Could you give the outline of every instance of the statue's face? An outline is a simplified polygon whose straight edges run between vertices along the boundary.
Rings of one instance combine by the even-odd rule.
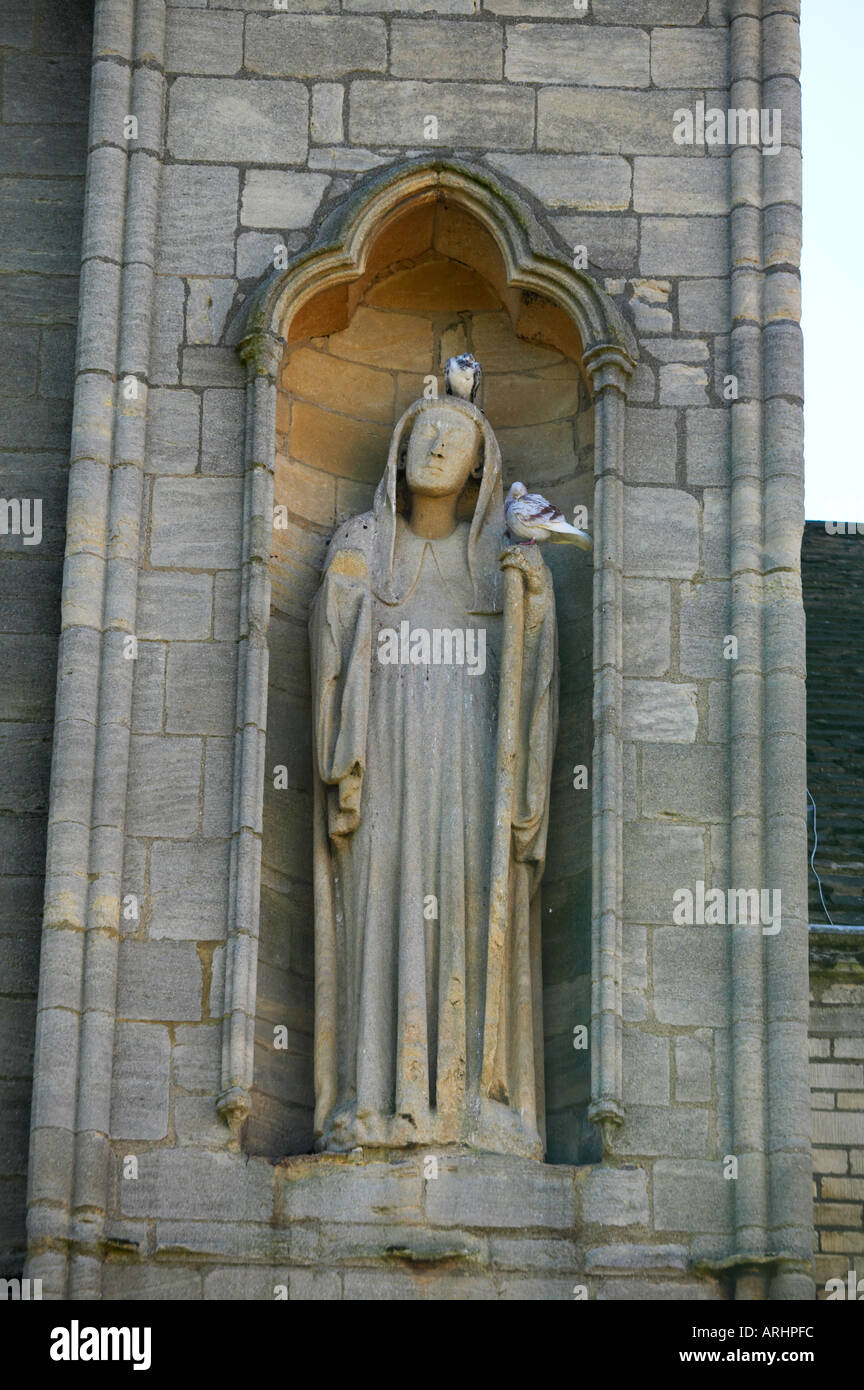
[[[406,480],[411,491],[426,496],[448,496],[461,493],[477,460],[479,445],[479,431],[474,421],[460,411],[450,408],[444,403],[437,403],[420,412],[413,426],[408,445],[406,461]]]

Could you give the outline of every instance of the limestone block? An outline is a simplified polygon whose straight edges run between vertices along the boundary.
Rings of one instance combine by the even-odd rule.
[[[662,1023],[723,1028],[728,1023],[727,970],[729,928],[724,926],[693,926],[666,926],[654,932],[652,942],[652,958],[654,974],[654,1002],[656,1018]],[[667,908],[664,921],[671,922],[673,907],[673,895],[677,889],[685,887],[695,890],[695,882],[702,877],[701,870],[694,874],[695,864],[667,864]]]
[[[595,1247],[586,1251],[585,1270],[591,1273],[633,1271],[649,1271],[662,1273],[685,1272],[688,1264],[688,1252],[683,1245],[650,1245],[622,1243]]]
[[[216,1108],[214,1096],[184,1096],[176,1095],[173,1105],[174,1127],[179,1145],[215,1149],[223,1148],[225,1144],[225,1123]]]
[[[727,274],[729,266],[729,229],[726,219],[706,216],[697,218],[665,217],[644,217],[642,224],[642,242],[640,266],[643,273],[653,275],[715,277]]]
[[[289,230],[305,227],[311,221],[330,180],[324,173],[289,172],[270,170],[250,170],[245,174],[240,217],[243,226]]]
[[[150,364],[150,385],[173,385],[179,381],[179,351],[183,338],[185,292],[183,280],[173,275],[157,274],[154,280]],[[179,236],[174,246],[174,254],[183,257],[187,252]],[[178,217],[173,235],[177,236]],[[165,175],[167,171],[163,170],[163,187]]]
[[[168,1021],[193,1021],[201,1017],[201,966],[194,943],[152,942],[124,940],[120,946],[117,1012],[120,1019]]]
[[[673,909],[673,895],[676,888],[694,883],[705,876],[704,831],[696,826],[661,825],[645,822],[633,822],[624,824],[624,850],[625,876],[623,916],[628,923],[670,923]],[[679,938],[687,931],[695,934],[693,939],[704,943],[715,928],[675,928]],[[701,1016],[689,1018],[679,1020],[687,1023],[718,1022]],[[722,971],[725,967],[718,954],[717,978],[722,988]],[[698,1009],[699,993],[693,997],[693,1011]],[[661,1017],[659,1011],[656,1016],[664,1022],[680,1021]],[[669,983],[673,989],[676,982],[673,978]]]
[[[709,1112],[707,1108],[637,1106],[628,1107],[627,1124],[614,1137],[615,1152],[624,1155],[645,1156],[704,1157],[708,1147],[708,1128]]]
[[[629,1027],[624,1029],[623,1044],[623,1099],[625,1104],[658,1105],[668,1104],[670,1099],[670,1063],[668,1038],[651,1034],[639,1027]]]
[[[568,1230],[575,1222],[575,1197],[572,1174],[569,1169],[533,1164],[529,1161],[497,1160],[491,1156],[462,1159],[440,1158],[439,1163],[439,1178],[425,1182],[425,1208],[428,1219],[434,1224],[447,1226],[486,1227],[540,1227]]]
[[[714,1301],[722,1298],[722,1292],[715,1283],[683,1283],[669,1280],[652,1282],[642,1279],[610,1279],[603,1280],[597,1288],[596,1301]]]
[[[197,470],[200,424],[200,400],[193,391],[152,388],[148,397],[149,421],[147,439],[146,468],[149,473],[187,474]]]
[[[660,676],[667,672],[671,657],[671,596],[668,584],[654,580],[624,579],[623,588],[624,659],[627,674],[633,676]]]
[[[682,332],[723,333],[728,331],[730,324],[730,296],[728,280],[718,278],[703,280],[682,280],[679,286],[679,325]]]
[[[398,8],[401,13],[410,14],[421,14],[433,11],[440,15],[475,14],[477,7],[477,0],[399,0]],[[344,0],[344,8],[349,11],[364,12],[382,12],[381,0]]]
[[[234,279],[190,278],[186,311],[186,340],[191,344],[211,344],[220,341],[233,301],[236,287]]]
[[[226,899],[225,886],[228,879],[228,842],[180,842],[156,841],[151,850],[149,935],[153,939],[168,938],[178,940],[222,940],[226,934]]]
[[[692,743],[695,739],[698,722],[698,712],[696,702],[696,688],[693,684],[627,679],[624,686],[624,729],[626,737],[650,743]]]
[[[111,1135],[119,1139],[144,1140],[159,1140],[166,1137],[168,1130],[170,1036],[167,1028],[150,1024],[119,1022],[115,1028],[111,1125]]]
[[[326,407],[337,406],[340,412],[359,418],[387,423],[393,419],[393,376],[389,373],[302,347],[291,353],[283,372],[282,385],[290,394]],[[294,496],[292,486],[290,494],[290,511],[308,515]],[[296,471],[296,465],[289,465],[289,469]],[[327,520],[332,516],[332,505]]]
[[[337,78],[351,72],[385,72],[387,64],[387,35],[383,20],[335,16],[262,15],[251,15],[246,26],[245,67],[251,71],[278,77],[293,77],[323,79]]]
[[[131,763],[127,828],[128,834],[150,836],[171,834],[179,836],[194,834],[197,829],[199,811],[198,802],[202,746],[200,739],[135,735],[131,741]]]
[[[164,694],[166,651],[164,644],[140,641],[135,666],[131,720],[134,733],[158,733],[163,729],[164,717]]]
[[[699,509],[696,500],[685,492],[670,488],[634,487],[625,489],[624,564],[627,575],[652,577],[691,578],[699,569]]]
[[[391,73],[398,78],[422,78],[433,75],[436,79],[498,79],[502,78],[503,48],[503,30],[493,25],[465,25],[444,20],[397,20],[391,25]]]
[[[537,143],[540,150],[561,150],[594,154],[617,153],[628,155],[669,155],[674,125],[674,113],[686,96],[680,92],[637,91],[624,88],[609,88],[600,95],[592,88],[546,87],[538,92]],[[690,147],[684,146],[677,158],[687,158]],[[684,273],[677,266],[670,274]]]
[[[658,1231],[675,1230],[725,1233],[732,1227],[735,1183],[724,1178],[722,1163],[685,1163],[662,1159],[654,1165],[654,1202],[655,1226]]]
[[[728,407],[709,409],[691,409],[686,412],[685,421],[687,482],[696,486],[727,486],[730,478],[730,417]]]
[[[135,1180],[119,1178],[120,1208],[124,1215],[177,1218],[187,1221],[201,1220],[268,1221],[272,1214],[273,1170],[266,1161],[237,1154],[162,1149],[139,1155],[139,1177]]]
[[[727,210],[729,203],[729,183],[728,160],[724,158],[683,159],[678,157],[658,158],[645,157],[634,160],[633,206],[636,211],[647,213],[688,213],[721,214]]]
[[[173,1054],[174,1077],[176,1084],[186,1091],[202,1091],[213,1094],[218,1089],[220,1078],[221,1048],[221,1026],[214,1024],[178,1025],[175,1030],[175,1040]]]
[[[628,480],[635,482],[653,482],[672,483],[676,482],[677,434],[675,411],[666,409],[656,410],[631,409],[627,412],[627,424],[626,451]]]
[[[596,22],[603,24],[676,25],[697,25],[704,19],[708,0],[592,0],[591,10]]]
[[[712,1062],[708,1030],[701,1030],[704,1041],[695,1036],[680,1037],[676,1039],[674,1051],[675,1061],[675,1100],[686,1102],[709,1102],[711,1097]]]
[[[240,70],[243,62],[242,51],[243,15],[225,12],[212,12],[192,13],[185,9],[168,11],[166,29],[165,67],[170,72],[201,74],[234,74]]]
[[[163,168],[161,186],[158,264],[161,273],[200,275],[232,275],[234,267],[234,237],[236,224],[239,175],[235,169],[175,164]],[[174,353],[181,337],[175,340]],[[186,83],[194,79],[179,79]]]
[[[209,1270],[204,1277],[204,1300],[250,1300],[275,1301],[279,1287],[288,1287],[290,1296],[290,1285],[294,1271],[286,1267],[227,1266]]]
[[[385,1222],[416,1223],[422,1220],[422,1167],[417,1159],[367,1163],[355,1167],[346,1161],[337,1166],[331,1159],[313,1163],[287,1160],[276,1172],[280,1184],[285,1222],[314,1219],[336,1222],[380,1223]]]
[[[245,391],[238,389],[213,388],[203,392],[201,459],[201,471],[205,474],[239,475],[244,472],[245,410]]]
[[[139,639],[190,640],[207,638],[211,634],[212,580],[208,575],[173,572],[142,571],[139,576],[139,588],[136,615],[136,632]]]
[[[583,1221],[585,1225],[618,1226],[645,1225],[650,1221],[647,1172],[635,1167],[604,1165],[591,1169],[583,1190],[582,1211]]]
[[[728,86],[728,62],[729,44],[727,34],[706,32],[704,28],[658,28],[653,31],[651,38],[651,77],[654,85],[660,87],[722,88]]]
[[[665,365],[660,368],[660,404],[679,406],[699,406],[708,404],[708,395],[709,379],[706,366],[693,366],[678,362]]]
[[[343,112],[344,91],[342,86],[337,83],[316,83],[312,89],[312,98],[310,122],[310,133],[313,141],[320,144],[339,143],[344,139]]]
[[[575,22],[570,25],[516,24],[508,26],[505,74],[510,82],[556,83],[621,88],[649,86],[649,39],[644,30],[633,28],[618,28],[606,30],[596,26],[581,26]]]
[[[647,747],[643,750],[642,773],[642,815],[660,819],[671,818],[707,822],[724,821],[728,815],[728,790],[726,750],[717,745],[703,745],[683,747],[665,745],[660,747]]]
[[[166,731],[170,733],[189,733],[229,735],[234,728],[235,712],[236,651],[232,643],[189,642],[170,647],[169,651],[166,686]]]
[[[202,1278],[200,1270],[174,1265],[159,1265],[116,1263],[109,1258],[103,1265],[102,1298],[109,1301],[200,1301],[202,1297]]]
[[[724,638],[729,632],[729,587],[727,583],[708,582],[700,585],[687,586],[681,596],[679,665],[683,675],[705,677],[718,680],[727,679],[731,662],[724,657]]]
[[[241,517],[241,479],[209,478],[156,479],[153,494],[150,558],[153,566],[210,569],[233,568],[239,560]]]
[[[574,207],[590,212],[625,210],[629,207],[631,179],[629,164],[620,157],[601,156],[534,155],[490,155],[488,162],[528,189],[551,209]]]
[[[175,158],[227,163],[288,164],[301,162],[307,154],[308,93],[301,83],[289,81],[180,76],[170,90],[167,136],[168,149]]]
[[[424,119],[434,115],[438,122],[438,138],[425,141],[429,146],[452,145],[468,148],[529,149],[533,143],[534,105],[533,92],[523,88],[498,84],[440,83],[434,82],[357,80],[351,83],[349,97],[349,137],[352,144],[405,146],[406,140],[421,146],[424,142]],[[470,110],[471,120],[466,122],[466,112]]]
[[[632,270],[635,266],[637,248],[638,220],[632,217],[580,214],[576,216],[558,216],[552,218],[553,224],[571,247],[583,246],[587,248],[589,262],[601,269],[624,272]]]

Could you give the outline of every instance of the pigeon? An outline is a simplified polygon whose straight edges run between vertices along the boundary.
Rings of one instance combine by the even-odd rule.
[[[470,352],[448,358],[445,367],[446,394],[456,396],[473,403],[478,391],[482,372],[480,365]]]
[[[592,547],[591,537],[584,531],[568,523],[562,512],[540,494],[530,493],[522,482],[517,481],[512,484],[505,501],[505,514],[510,534],[526,540],[529,544],[545,541],[572,544],[589,551]]]

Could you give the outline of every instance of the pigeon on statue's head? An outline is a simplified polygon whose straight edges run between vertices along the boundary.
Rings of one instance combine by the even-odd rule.
[[[505,513],[508,529],[513,536],[525,540],[530,544],[546,541],[571,544],[585,550],[592,549],[592,538],[584,531],[568,523],[560,510],[539,494],[530,493],[522,482],[517,481],[512,484],[505,500]]]
[[[446,394],[456,396],[473,403],[478,392],[482,373],[480,365],[470,352],[448,358],[445,367],[445,386]]]

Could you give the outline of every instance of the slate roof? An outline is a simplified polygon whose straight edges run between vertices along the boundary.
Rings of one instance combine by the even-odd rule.
[[[815,860],[829,914],[836,924],[864,924],[864,535],[828,535],[824,522],[810,521],[805,526],[802,548],[802,577],[807,626],[807,756],[809,789],[815,801],[818,842]],[[827,922],[814,873],[809,874],[810,923]],[[808,798],[809,855],[813,850],[813,808]]]

